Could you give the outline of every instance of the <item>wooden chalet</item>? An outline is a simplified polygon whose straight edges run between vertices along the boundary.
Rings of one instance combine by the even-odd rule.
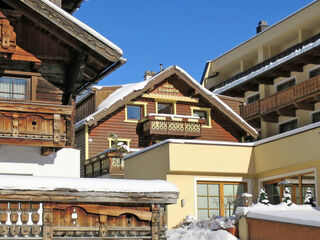
[[[164,214],[165,205],[176,203],[179,194],[175,185],[161,180],[146,181],[136,180],[96,179],[66,178],[18,176],[0,176],[0,239],[42,239],[46,240],[57,239],[147,239],[159,240],[166,239],[166,230]]]
[[[104,87],[92,88],[77,100],[77,109],[76,140],[77,148],[81,149],[82,176],[97,176],[106,174],[115,161],[104,151],[112,147],[114,140],[110,135],[112,133],[117,135],[118,140],[132,149],[140,149],[169,138],[179,138],[238,142],[245,136],[250,135],[256,139],[258,133],[251,127],[237,114],[242,101],[228,97],[220,97],[211,93],[198,84],[199,83],[178,66],[172,66],[141,82],[113,87]],[[121,164],[116,165],[121,169]],[[101,95],[105,97],[103,101]]]
[[[1,0],[0,5],[0,129],[0,144],[32,146],[42,146],[42,154],[47,155],[55,148],[74,147],[74,97],[126,62],[122,57],[122,50],[90,28],[69,14],[79,7],[83,0]]]

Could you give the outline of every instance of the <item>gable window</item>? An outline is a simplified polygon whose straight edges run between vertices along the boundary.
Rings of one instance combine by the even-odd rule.
[[[1,78],[0,76],[0,98],[5,99],[11,99],[24,100],[28,99],[28,79],[24,78],[19,78],[2,76]]]
[[[198,218],[203,219],[208,218],[214,216],[230,216],[234,214],[235,208],[241,204],[241,194],[246,191],[246,183],[221,182],[197,182],[197,202]]]
[[[257,101],[260,100],[260,95],[258,92],[257,94],[251,95],[251,96],[247,98],[247,104],[249,104]]]
[[[311,117],[312,115],[312,123],[320,122],[320,111],[318,111],[313,113],[312,113]]]
[[[162,114],[174,114],[173,107],[172,103],[157,103],[157,113]]]
[[[287,80],[281,83],[280,83],[276,86],[277,92],[284,90],[290,87],[295,85],[296,83],[296,82],[295,78],[294,78]]]
[[[139,102],[132,102],[125,105],[125,121],[128,122],[137,122],[143,118],[145,115],[146,117],[146,107],[147,103]]]
[[[194,116],[199,117],[201,119],[205,119],[206,121],[206,123],[201,127],[211,127],[211,109],[209,108],[195,107],[191,107],[191,115]]]
[[[279,133],[283,133],[297,128],[298,126],[297,119],[293,119],[295,120],[291,120],[284,123],[279,124]]]
[[[317,68],[310,71],[309,74],[309,78],[312,78],[320,75],[320,67],[317,67]]]

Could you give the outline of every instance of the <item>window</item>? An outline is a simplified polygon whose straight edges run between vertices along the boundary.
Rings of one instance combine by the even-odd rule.
[[[173,107],[171,103],[157,103],[157,113],[166,114],[174,114],[173,109]]]
[[[279,124],[279,133],[283,133],[297,128],[298,126],[297,119],[293,119],[295,120],[291,120],[284,123]]]
[[[226,183],[216,182],[197,182],[197,195],[198,217],[199,219],[208,218],[214,216],[229,216],[234,214],[235,208],[241,204],[241,194],[246,191],[246,183],[234,183],[230,182]]]
[[[263,185],[268,195],[268,198],[271,204],[279,204],[283,196],[284,187],[289,188],[292,200],[295,204],[303,204],[304,198],[306,194],[307,189],[310,188],[313,194],[314,200],[316,202],[315,185],[315,176],[313,172],[309,172],[311,173],[307,173],[296,175],[280,178],[264,182]],[[289,183],[284,186],[280,182],[285,182]]]
[[[10,77],[2,76],[4,77],[0,77],[0,98],[7,99],[14,99],[23,100],[28,99],[28,79],[24,78],[20,78]]]
[[[320,122],[320,111],[312,113],[312,123],[319,122]]]
[[[132,102],[125,105],[125,122],[137,122],[147,115],[146,108],[147,103],[139,102]]]
[[[320,67],[317,67],[317,68],[310,71],[309,74],[309,78],[312,78],[320,75]]]
[[[118,144],[121,143],[124,145],[126,145],[129,149],[130,145],[131,139],[118,138]],[[109,148],[111,148],[115,147],[114,144],[115,146],[115,142],[114,138],[108,138],[109,144]]]
[[[291,78],[293,79],[290,79],[278,84],[276,87],[277,88],[277,92],[284,90],[296,84],[295,78]]]
[[[260,94],[258,93],[259,94],[255,94],[247,98],[247,104],[249,104],[257,101],[260,100]]]
[[[211,109],[209,108],[193,107],[191,107],[191,114],[192,116],[196,116],[200,118],[201,119],[206,119],[206,123],[201,127],[210,127],[211,129]]]

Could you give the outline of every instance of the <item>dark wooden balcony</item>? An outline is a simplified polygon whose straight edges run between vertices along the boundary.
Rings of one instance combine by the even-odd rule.
[[[120,153],[114,150],[108,150],[104,152],[97,155],[96,156],[89,159],[85,160],[84,166],[85,172],[85,177],[98,177],[108,175],[110,175],[114,177],[118,176],[119,177],[123,176],[124,172],[124,161]]]
[[[141,131],[142,136],[149,136],[153,135],[164,136],[175,136],[179,137],[180,136],[192,138],[199,137],[201,136],[201,126],[206,123],[206,119],[201,119],[190,116],[166,115],[160,115],[162,114],[156,115],[149,115],[144,119],[140,121]]]
[[[152,181],[108,179],[68,178],[17,176],[1,176],[0,185],[0,239],[41,239],[45,240],[60,239],[139,239],[165,239],[166,228],[164,221],[164,205],[175,203],[178,197],[178,191],[172,189],[172,183]],[[151,186],[155,184],[161,184],[162,190],[151,190]],[[149,187],[142,186],[147,184]]]
[[[267,97],[258,101],[245,105],[241,107],[241,115],[243,118],[251,123],[255,123],[255,121],[261,118],[265,121],[270,122],[278,122],[278,116],[286,116],[295,117],[295,110],[299,109],[310,110],[314,110],[314,103],[319,102],[320,100],[320,76],[317,76],[310,79]]]
[[[46,147],[72,147],[74,142],[74,123],[73,119],[74,113],[74,106],[68,106],[30,102],[8,101],[1,100],[0,103],[0,144],[26,145]]]

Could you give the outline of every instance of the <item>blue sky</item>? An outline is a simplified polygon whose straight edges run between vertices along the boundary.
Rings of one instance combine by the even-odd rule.
[[[73,15],[119,46],[124,52],[124,57],[128,60],[126,64],[101,81],[98,85],[117,85],[141,81],[146,70],[159,72],[161,63],[166,67],[173,65],[178,65],[184,69],[197,80],[200,81],[204,67],[207,61],[215,58],[256,34],[257,23],[261,20],[266,20],[270,26],[308,4],[313,0],[269,0],[265,1],[257,0],[177,0],[90,0],[83,2],[81,8]]]

